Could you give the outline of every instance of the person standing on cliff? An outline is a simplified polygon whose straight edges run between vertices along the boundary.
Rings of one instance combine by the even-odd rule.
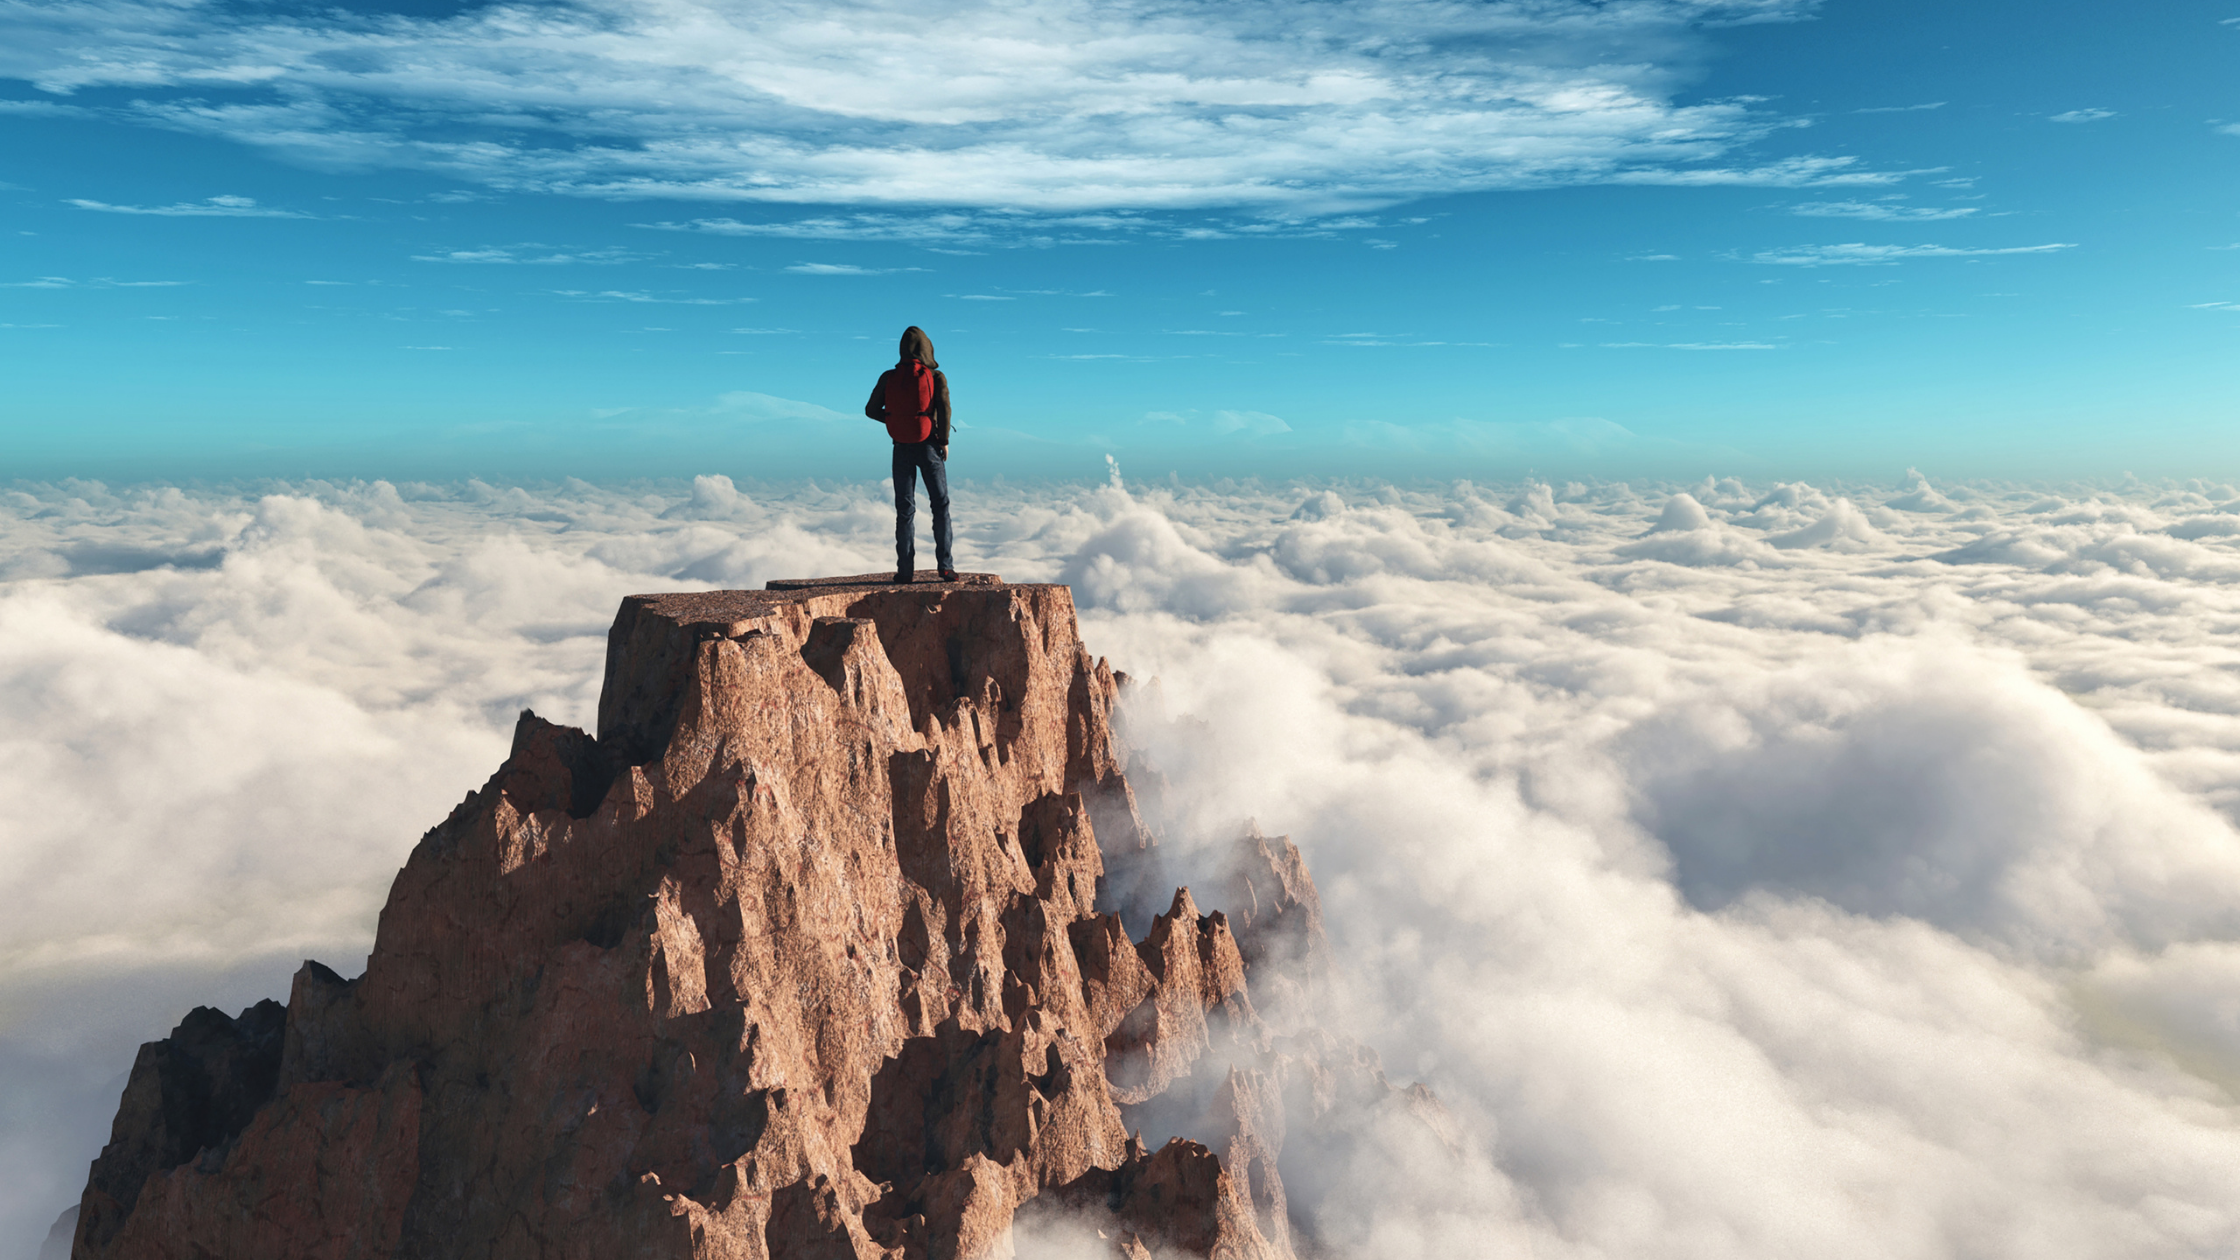
[[[893,442],[892,474],[897,514],[897,583],[915,580],[915,486],[922,471],[930,507],[940,579],[949,583],[959,579],[953,562],[950,506],[945,467],[951,427],[950,394],[927,333],[913,325],[901,334],[899,363],[881,375],[866,404],[865,415],[884,424]]]

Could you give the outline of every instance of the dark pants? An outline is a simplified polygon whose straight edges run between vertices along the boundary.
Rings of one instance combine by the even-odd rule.
[[[915,493],[917,476],[922,470],[931,509],[936,557],[939,569],[954,569],[949,497],[944,461],[936,446],[930,442],[894,445],[892,470],[897,515],[896,542],[898,572],[915,570]]]

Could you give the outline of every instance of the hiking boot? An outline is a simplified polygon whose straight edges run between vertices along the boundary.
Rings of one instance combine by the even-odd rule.
[[[897,583],[905,584],[914,582],[914,571],[910,569],[898,569],[893,580]]]
[[[955,583],[960,580],[958,572],[952,568],[944,568],[939,571],[941,581],[949,583]]]

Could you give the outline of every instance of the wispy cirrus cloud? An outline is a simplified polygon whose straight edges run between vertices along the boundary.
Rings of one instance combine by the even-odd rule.
[[[1035,213],[997,208],[988,210],[900,213],[880,211],[749,222],[727,216],[632,224],[641,229],[752,238],[903,243],[940,253],[969,254],[983,251],[958,247],[1045,248],[1064,245],[1107,245],[1129,235],[1179,236],[1205,225],[1176,223],[1171,215],[1154,216],[1136,212],[1066,213]]]
[[[1945,107],[1948,102],[1938,101],[1902,106],[1887,106],[1860,108],[1849,111],[1854,114],[1877,114],[1934,111]]]
[[[1931,244],[1915,245],[1875,245],[1855,242],[1835,245],[1808,245],[1761,251],[1751,257],[1756,263],[1803,266],[1845,265],[1885,265],[1916,258],[1955,257],[1979,257],[2052,253],[2075,248],[2075,243],[2054,243],[2016,247],[1964,248]]]
[[[1655,343],[1649,342],[1615,342],[1599,343],[1602,348],[1638,348],[1673,349],[1691,351],[1769,351],[1783,348],[1780,344],[1754,341]]]
[[[753,222],[726,216],[632,224],[642,229],[739,237],[904,243],[943,253],[974,253],[954,246],[1033,248],[1079,245],[1109,245],[1131,238],[1197,241],[1326,238],[1401,224],[1414,226],[1424,219],[1387,220],[1368,214],[1302,215],[1267,212],[1255,217],[1130,210],[1054,213],[994,209],[921,213],[868,212]]]
[[[1948,208],[1904,206],[1885,201],[1845,201],[1799,203],[1790,207],[1791,213],[1801,216],[1841,218],[1881,221],[1931,221],[1963,218],[1977,214],[1979,209],[1972,207]]]
[[[639,304],[668,304],[710,306],[723,306],[750,303],[759,300],[752,297],[728,297],[724,298],[675,296],[652,292],[612,290],[600,291],[570,290],[554,290],[554,295],[581,301],[598,302],[623,302]]]
[[[1602,182],[1643,185],[1696,186],[1827,187],[1890,185],[1920,171],[1882,171],[1859,167],[1852,157],[1812,157],[1808,156],[1755,165],[1674,166],[1613,172],[1606,180],[1577,182]]]
[[[1808,17],[1815,0],[1556,0],[1464,6],[1437,0],[1371,0],[1344,6],[1282,0],[1247,5],[1133,0],[1104,4],[784,0],[744,7],[707,0],[610,0],[482,7],[442,18],[235,7],[208,0],[60,0],[0,12],[0,72],[62,98],[87,88],[126,88],[127,103],[80,106],[146,124],[224,137],[323,165],[413,167],[487,187],[621,198],[672,197],[770,203],[970,207],[1052,213],[1113,209],[1332,212],[1457,191],[1595,183],[1847,185],[1891,180],[1845,156],[1760,159],[1751,145],[1788,121],[1751,99],[1679,102],[1701,48],[1701,26]]]
[[[1375,332],[1336,333],[1323,340],[1320,344],[1349,346],[1364,348],[1399,347],[1460,347],[1489,348],[1497,344],[1480,341],[1456,341],[1420,338],[1415,334],[1394,334]]]
[[[838,264],[802,262],[782,268],[787,272],[796,274],[830,276],[872,276],[890,274],[903,271],[923,271],[928,269],[915,267],[895,268],[869,268],[852,264]]]
[[[110,204],[96,200],[71,198],[66,203],[88,210],[112,213],[177,217],[236,217],[306,219],[318,217],[301,212],[259,205],[253,198],[234,195],[222,195],[209,198],[201,202],[184,202],[166,206],[141,206]]]
[[[81,281],[67,277],[43,276],[27,281],[0,283],[0,287],[47,289],[83,289],[180,287],[193,282],[174,280],[120,280],[104,277]]]
[[[1019,226],[1021,215],[995,216],[958,212],[905,215],[888,213],[813,216],[799,219],[749,222],[732,217],[711,217],[682,221],[663,221],[632,224],[643,229],[754,238],[904,242],[982,243],[1010,233],[1003,230]]]
[[[645,256],[617,248],[586,250],[563,250],[533,243],[504,247],[488,247],[412,256],[414,261],[457,264],[527,265],[613,265],[640,260]]]
[[[0,115],[56,117],[78,117],[91,116],[92,112],[76,106],[42,100],[0,99]]]
[[[2067,111],[2047,116],[2049,121],[2068,124],[2085,123],[2103,120],[2117,116],[2115,111],[2098,108],[2087,108]]]

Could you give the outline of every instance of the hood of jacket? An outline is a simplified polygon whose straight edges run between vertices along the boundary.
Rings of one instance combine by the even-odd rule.
[[[900,360],[905,362],[914,358],[922,362],[930,369],[938,368],[933,345],[928,335],[918,326],[910,326],[904,330],[900,340]]]

